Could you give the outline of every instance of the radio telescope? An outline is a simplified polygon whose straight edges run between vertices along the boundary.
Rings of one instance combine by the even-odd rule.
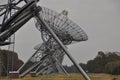
[[[34,17],[36,21],[35,26],[36,24],[37,29],[41,32],[41,36],[43,41],[43,43],[36,48],[35,47],[36,51],[28,60],[17,72],[19,72],[19,77],[23,77],[27,74],[30,73],[33,75],[37,76],[40,74],[46,74],[59,73],[63,73],[68,74],[62,65],[64,55],[67,55],[68,57],[73,63],[78,70],[83,75],[86,80],[90,80],[90,79],[84,71],[76,62],[70,54],[67,49],[67,45],[69,45],[74,41],[76,42],[85,41],[88,39],[87,34],[77,25],[67,17],[68,13],[68,12],[64,10],[60,13],[58,13],[55,11],[51,10],[51,9],[39,6],[36,5],[39,0],[16,0],[16,1],[16,3],[14,3],[7,5],[8,7],[10,6],[16,9],[17,9],[17,11],[1,25],[0,34],[0,42],[6,43],[5,41],[10,37],[18,30],[27,22],[32,18]],[[18,7],[18,4],[22,2],[26,2],[24,3],[26,4],[21,7]],[[1,15],[5,14],[3,10],[0,15]],[[7,2],[12,2],[12,0],[7,0],[9,1]],[[5,5],[5,13],[7,10]],[[4,9],[4,8],[1,7],[1,10]],[[10,11],[12,10],[11,8]],[[15,0],[13,0],[14,2]]]

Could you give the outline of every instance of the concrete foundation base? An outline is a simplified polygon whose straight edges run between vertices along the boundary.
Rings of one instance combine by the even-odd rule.
[[[32,77],[36,77],[36,73],[35,72],[31,72],[30,74]]]
[[[19,72],[15,71],[10,71],[9,74],[12,79],[20,78],[19,77]]]

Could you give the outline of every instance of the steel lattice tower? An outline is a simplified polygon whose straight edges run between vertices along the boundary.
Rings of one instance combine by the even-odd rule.
[[[2,24],[3,26],[14,14],[18,9],[17,8],[15,4],[16,4],[16,1],[14,0],[8,0],[7,3],[7,4],[0,5],[0,17],[3,17],[1,24],[1,28],[2,28]],[[9,44],[11,45],[8,45],[8,50],[13,51],[14,51],[15,39],[15,34],[12,35],[12,36],[8,38],[7,42],[4,42],[3,45]],[[10,75],[8,74],[10,70],[11,72],[13,69],[13,63],[14,63],[13,59],[13,55],[8,54],[7,57],[7,69],[6,69],[7,71],[7,75]],[[11,42],[13,44],[10,44]]]

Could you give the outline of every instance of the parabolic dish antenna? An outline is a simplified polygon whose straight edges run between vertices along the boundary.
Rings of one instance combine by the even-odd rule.
[[[68,12],[64,10],[63,11],[62,13],[57,13],[57,12],[45,7],[42,7],[42,11],[40,11],[40,17],[41,15],[44,20],[52,29],[59,38],[63,40],[80,41],[86,41],[88,38],[87,34],[76,24],[67,17]],[[40,25],[37,21],[36,25],[37,29],[39,29],[40,31],[41,23]]]

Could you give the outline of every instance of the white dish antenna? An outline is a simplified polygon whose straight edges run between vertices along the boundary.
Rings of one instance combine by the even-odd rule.
[[[86,41],[88,38],[87,34],[79,27],[81,26],[79,26],[75,23],[72,21],[67,17],[68,13],[67,11],[63,10],[62,13],[57,13],[57,12],[52,10],[48,8],[42,7],[42,11],[40,11],[40,16],[42,16],[42,17],[47,24],[51,27],[57,36],[61,39],[65,40],[78,41]],[[36,24],[38,25],[36,26],[38,30],[39,29],[40,31],[40,26],[42,26],[37,22]]]

